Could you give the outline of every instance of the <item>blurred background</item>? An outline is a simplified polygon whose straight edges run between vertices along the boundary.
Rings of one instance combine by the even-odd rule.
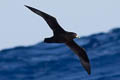
[[[66,30],[75,32],[80,36],[87,36],[93,34],[93,33],[106,32],[112,29],[112,28],[119,27],[120,25],[120,4],[119,6],[120,1],[118,0],[83,0],[59,0],[61,1],[55,0],[51,0],[53,1],[47,0],[18,0],[20,1],[12,0],[13,1],[7,0],[1,0],[0,3],[0,46],[0,50],[2,49],[9,48],[17,46],[22,46],[22,45],[26,46],[35,44],[40,42],[44,40],[45,37],[48,37],[52,36],[52,32],[45,21],[42,18],[37,15],[33,13],[25,7],[24,6],[24,5],[28,5],[43,11],[57,18],[58,21],[62,27]]]

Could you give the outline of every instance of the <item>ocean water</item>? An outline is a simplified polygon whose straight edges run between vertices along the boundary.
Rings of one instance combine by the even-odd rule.
[[[80,45],[85,48],[90,60],[91,66],[91,75],[88,75],[87,73],[81,65],[79,59],[68,47],[63,44],[49,44],[41,42],[41,43],[31,46],[26,47],[22,46],[13,48],[11,49],[7,49],[0,51],[0,80],[120,80],[120,28],[116,28],[106,33],[100,33],[91,35],[86,37],[82,37],[79,39],[75,39],[76,42]]]

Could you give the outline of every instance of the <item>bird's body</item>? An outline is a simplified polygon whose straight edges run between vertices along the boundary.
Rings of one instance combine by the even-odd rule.
[[[72,35],[68,32],[62,32],[64,33],[59,33],[54,35],[53,37],[49,38],[45,38],[44,42],[49,43],[65,43],[70,41],[74,39],[75,37],[73,36],[77,34]],[[54,40],[51,42],[49,41]]]
[[[43,12],[34,8],[27,6],[25,6],[35,13],[39,15],[45,20],[52,30],[54,35],[53,36],[49,38],[45,38],[44,41],[44,42],[49,43],[64,43],[71,49],[77,54],[75,55],[78,55],[80,59],[81,63],[85,69],[88,73],[89,75],[91,73],[89,60],[87,55],[84,49],[79,46],[75,43],[73,39],[77,37],[77,34],[73,32],[69,32],[64,30],[58,23],[56,19],[55,17],[54,19],[54,17]]]

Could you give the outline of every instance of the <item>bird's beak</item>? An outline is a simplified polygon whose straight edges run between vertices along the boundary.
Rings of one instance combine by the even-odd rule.
[[[76,38],[80,38],[80,36],[76,35]]]

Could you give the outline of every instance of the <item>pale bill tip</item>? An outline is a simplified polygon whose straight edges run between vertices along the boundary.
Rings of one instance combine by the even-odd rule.
[[[76,38],[80,38],[81,37],[77,35]]]

